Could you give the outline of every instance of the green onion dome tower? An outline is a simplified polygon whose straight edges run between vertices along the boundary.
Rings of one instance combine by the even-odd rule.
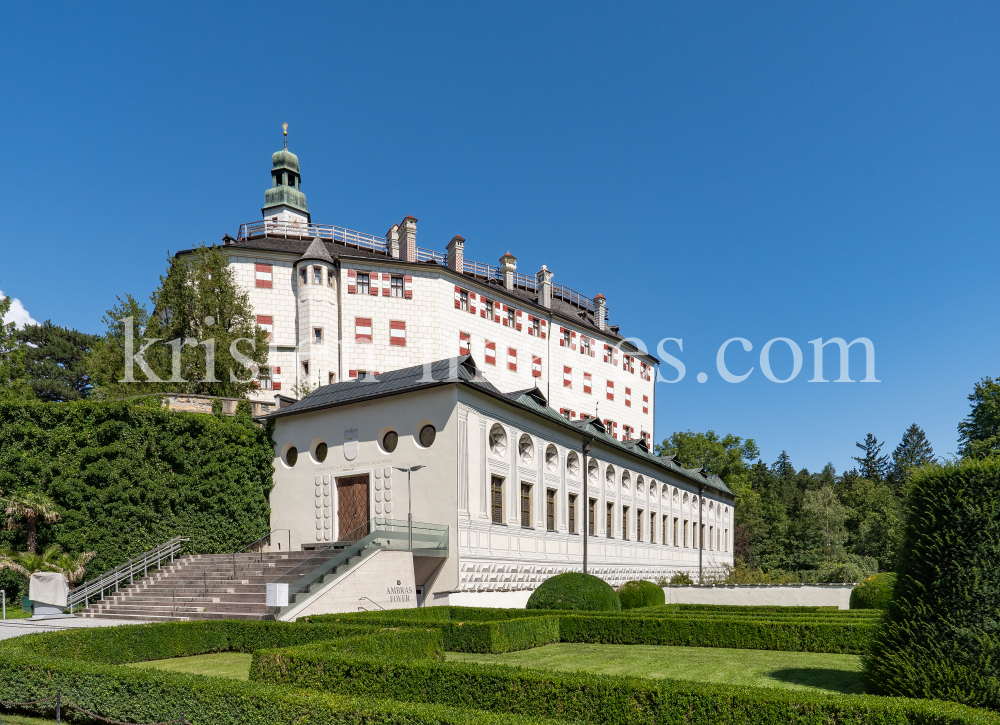
[[[261,210],[265,220],[291,223],[295,225],[303,224],[308,225],[311,220],[307,205],[305,194],[300,191],[301,175],[298,157],[287,149],[287,122],[283,125],[284,141],[284,148],[272,154],[272,187],[265,191],[265,203]]]

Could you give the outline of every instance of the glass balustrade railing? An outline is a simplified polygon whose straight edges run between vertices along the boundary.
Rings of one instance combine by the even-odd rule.
[[[279,608],[276,616],[280,617],[317,590],[337,579],[369,556],[380,550],[397,551],[412,551],[413,556],[448,557],[449,529],[447,525],[413,522],[412,527],[406,521],[376,517],[348,532],[341,534],[340,539],[321,549],[292,569],[273,580],[270,584],[285,584],[288,588],[288,606]]]

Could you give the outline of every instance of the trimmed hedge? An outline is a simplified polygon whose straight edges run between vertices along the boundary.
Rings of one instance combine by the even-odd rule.
[[[621,603],[618,595],[613,588],[601,579],[595,576],[578,572],[567,572],[547,579],[532,593],[527,603],[526,609],[604,611],[621,612]]]
[[[576,673],[565,673],[463,663],[441,663],[428,660],[399,661],[321,654],[311,647],[256,651],[251,668],[251,680],[365,696],[376,695],[402,701],[443,704],[498,713],[530,713],[535,716],[611,725],[658,725],[662,723],[683,723],[687,725],[777,725],[785,723],[910,723],[924,725],[997,724],[1000,720],[988,713],[950,703],[850,695],[826,695],[782,690]]]
[[[850,599],[850,610],[885,610],[892,598],[896,577],[894,573],[880,573],[867,578],[858,584],[852,591]]]
[[[924,467],[913,475],[903,542],[899,549],[897,576],[894,592],[864,664],[865,677],[872,691],[884,694],[940,698],[1000,711],[1000,495],[1000,459],[966,460],[953,465]]]
[[[742,618],[691,618],[669,617],[659,618],[562,616],[560,620],[560,642],[658,645],[839,653],[860,654],[866,651],[873,629],[869,625],[822,622],[824,621],[780,622]]]
[[[621,604],[621,609],[625,610],[645,607],[660,606],[665,604],[665,593],[661,587],[651,582],[643,580],[629,581],[617,590]]]
[[[340,626],[348,626],[350,621],[376,622],[383,627],[433,627],[443,634],[444,650],[451,651],[486,653],[499,653],[516,651],[552,643],[559,641],[559,619],[555,616],[536,616],[486,621],[454,621],[443,618],[450,614],[446,611],[440,611],[441,621],[433,621],[422,618],[393,617],[393,611],[379,612],[379,617],[360,617],[356,620],[347,619],[344,615],[316,615],[305,619],[313,626],[332,626],[325,622],[341,623]]]

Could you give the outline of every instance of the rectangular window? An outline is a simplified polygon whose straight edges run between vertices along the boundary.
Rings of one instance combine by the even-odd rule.
[[[307,377],[308,377],[309,373],[309,365],[308,361],[304,361],[301,363],[303,375]]]
[[[530,334],[537,336],[540,336],[540,320],[536,317],[532,317],[531,320],[530,330]]]
[[[459,309],[463,311],[469,311],[469,292],[466,290],[460,290],[459,295]]]
[[[336,374],[333,372],[329,372],[328,375],[328,384],[333,385],[331,384],[335,384],[336,380]]]
[[[279,366],[272,367],[262,366],[258,371],[257,387],[260,389],[271,390],[281,390],[281,370]]]
[[[570,494],[568,498],[568,530],[570,534],[577,534],[576,525],[576,512],[577,494]]]
[[[328,268],[327,275],[327,286],[333,288],[335,285],[335,281],[334,270]]]
[[[496,365],[496,343],[491,341],[486,341],[485,346],[485,363],[489,365]]]
[[[308,272],[307,268],[304,267],[299,270],[299,276],[300,284],[303,285],[307,284],[307,276]]]
[[[323,328],[313,328],[313,343],[317,345],[323,345]]]
[[[373,339],[372,322],[371,318],[363,318],[357,317],[355,319],[356,337],[356,343],[372,343]]]
[[[701,524],[698,530],[699,537],[699,541],[698,545],[700,549],[705,549],[705,524]]]
[[[390,346],[406,346],[406,321],[396,321],[390,320]]]
[[[715,545],[714,526],[709,526],[709,530],[708,545],[709,550],[715,550]]]
[[[498,524],[503,524],[503,478],[496,476],[492,476],[491,483],[491,502],[492,522]]]
[[[514,308],[507,308],[506,313],[506,325],[510,327],[515,327],[515,312]]]
[[[645,513],[642,509],[637,510],[636,529],[636,539],[639,543],[643,541],[643,533],[644,517]]]
[[[471,336],[469,332],[460,332],[460,355],[470,355],[471,340]]]
[[[560,328],[561,332],[561,336],[560,345],[566,347],[570,347],[570,331],[564,328]]]
[[[614,538],[613,524],[613,520],[614,504],[610,502],[607,506],[607,514],[606,518],[607,534],[607,538]]]
[[[366,273],[357,272],[357,292],[360,294],[370,294],[371,290],[370,283],[370,275]]]
[[[674,516],[673,521],[673,536],[672,541],[674,546],[679,546],[678,540],[679,528],[679,518]]]
[[[588,509],[588,532],[590,536],[595,535],[596,522],[595,515],[597,499],[590,499]]]
[[[684,520],[683,529],[683,544],[684,548],[689,548],[690,541],[689,540],[689,520]]]
[[[583,378],[583,390],[585,394],[592,394],[592,377],[590,373],[584,373]]]
[[[491,321],[494,319],[494,300],[484,299],[483,298],[481,307],[482,311],[482,316]]]
[[[564,378],[564,387],[572,388],[572,367],[564,366],[563,374]]]
[[[555,520],[555,501],[556,491],[552,489],[548,489],[546,493],[546,527],[547,531],[556,531]]]
[[[650,511],[649,518],[649,524],[650,538],[649,536],[650,543],[655,543],[655,532],[656,528],[655,525],[656,517],[654,513]]]
[[[661,543],[665,546],[668,542],[668,516],[663,514],[662,519],[662,534]]]
[[[623,505],[622,510],[622,519],[623,537],[624,541],[629,539],[628,532],[629,534],[628,517],[629,507]]]
[[[273,316],[267,315],[257,315],[257,324],[267,332],[267,338],[269,342],[273,339]]]
[[[531,528],[531,484],[521,483],[521,524],[522,528]]]
[[[516,349],[512,348],[508,348],[508,370],[516,372],[517,368],[517,353]]]
[[[315,265],[312,269],[313,273],[313,284],[318,285],[322,285],[323,268]]]
[[[258,288],[272,289],[273,273],[273,269],[271,264],[261,264],[257,263],[255,266],[255,286]]]
[[[581,354],[590,355],[591,353],[591,339],[585,336],[581,338],[581,344],[580,348]]]
[[[723,543],[723,547],[724,551],[728,552],[728,529],[724,529]]]

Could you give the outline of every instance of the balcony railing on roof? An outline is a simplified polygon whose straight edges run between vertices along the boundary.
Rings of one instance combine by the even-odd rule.
[[[446,254],[427,249],[416,247],[417,257],[418,262],[433,261],[442,265],[447,265],[447,256]]]
[[[259,222],[241,224],[237,239],[242,240],[260,236],[278,236],[286,238],[305,238],[318,237],[342,243],[346,245],[381,253],[387,253],[387,239],[333,225],[307,224],[287,221],[263,220]]]
[[[514,272],[513,275],[514,286],[525,289],[526,291],[537,292],[537,279],[533,276],[527,275],[520,273]]]
[[[497,281],[502,282],[503,278],[501,270],[497,267],[468,260],[463,260],[464,274],[469,274],[483,279],[487,281]]]

